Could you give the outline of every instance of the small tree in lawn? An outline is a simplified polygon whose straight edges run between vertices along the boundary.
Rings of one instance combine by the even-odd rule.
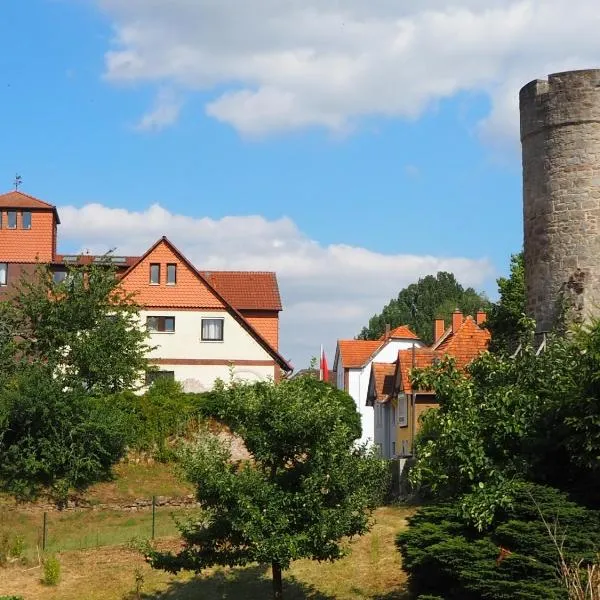
[[[321,561],[338,559],[346,552],[343,538],[364,534],[371,527],[371,514],[380,501],[388,481],[386,464],[368,453],[364,448],[356,448],[353,443],[360,435],[360,421],[353,402],[347,394],[312,378],[296,378],[276,384],[269,382],[221,385],[215,392],[215,416],[241,437],[252,456],[252,460],[234,463],[229,450],[219,439],[206,433],[182,452],[182,464],[188,479],[197,485],[197,497],[202,507],[201,519],[180,525],[185,547],[177,554],[149,551],[148,558],[153,566],[174,572],[184,569],[198,572],[214,565],[239,566],[254,562],[272,566],[274,598],[282,598],[282,573],[295,559],[308,558]]]

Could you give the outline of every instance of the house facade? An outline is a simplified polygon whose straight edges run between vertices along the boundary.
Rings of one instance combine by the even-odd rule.
[[[414,347],[399,350],[393,363],[373,364],[371,370],[367,403],[373,410],[376,422],[374,438],[383,458],[412,457],[415,437],[419,430],[421,415],[426,411],[438,406],[435,391],[412,389],[411,371],[416,368],[424,368],[432,365],[446,356],[453,357],[459,369],[463,369],[482,352],[486,351],[490,338],[489,331],[483,327],[486,315],[480,311],[475,317],[469,316],[465,317],[458,310],[453,313],[451,324],[447,329],[443,320],[438,319],[435,323],[435,341],[431,347]]]
[[[50,265],[56,282],[65,278],[70,265],[110,261],[116,268],[124,290],[134,294],[142,309],[140,313],[140,326],[148,328],[152,349],[148,357],[155,368],[145,375],[147,385],[157,377],[169,377],[181,382],[186,391],[203,391],[211,389],[217,379],[228,380],[231,375],[245,381],[272,379],[277,380],[292,369],[279,352],[279,314],[282,309],[276,276],[269,272],[200,271],[164,236],[141,256],[113,256],[105,257],[62,255],[56,254],[58,215],[56,207],[16,191],[0,196],[0,298],[6,297],[22,275],[33,272],[38,262]]]
[[[414,345],[422,348],[423,342],[407,326],[401,326],[393,330],[389,330],[378,340],[338,340],[336,350],[333,369],[336,374],[336,386],[346,391],[354,400],[361,417],[362,435],[359,443],[375,444],[375,417],[373,409],[367,403],[371,373],[372,363],[392,363],[400,350],[410,348]]]

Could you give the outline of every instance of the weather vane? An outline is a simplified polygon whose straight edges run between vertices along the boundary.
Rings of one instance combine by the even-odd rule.
[[[18,174],[16,174],[14,182],[15,190],[17,191],[22,183],[22,177]]]

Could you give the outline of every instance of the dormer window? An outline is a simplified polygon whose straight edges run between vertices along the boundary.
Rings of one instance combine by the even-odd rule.
[[[156,263],[152,263],[151,265],[150,263],[150,284],[153,285],[159,285],[160,283],[160,264]]]
[[[176,273],[177,265],[175,264],[167,264],[167,284],[170,285],[175,285],[176,283]]]
[[[8,210],[10,211],[7,211],[7,225],[8,229],[16,229],[17,227],[17,211],[12,210]]]
[[[31,211],[22,211],[21,215],[22,219],[22,228],[25,229],[31,229]]]

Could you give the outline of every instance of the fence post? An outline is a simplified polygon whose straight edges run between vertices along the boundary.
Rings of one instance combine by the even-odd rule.
[[[154,541],[155,535],[155,522],[156,502],[156,496],[153,495],[152,498],[152,538]]]
[[[42,550],[44,553],[46,549],[47,539],[47,512],[43,512],[43,522],[42,543]]]

